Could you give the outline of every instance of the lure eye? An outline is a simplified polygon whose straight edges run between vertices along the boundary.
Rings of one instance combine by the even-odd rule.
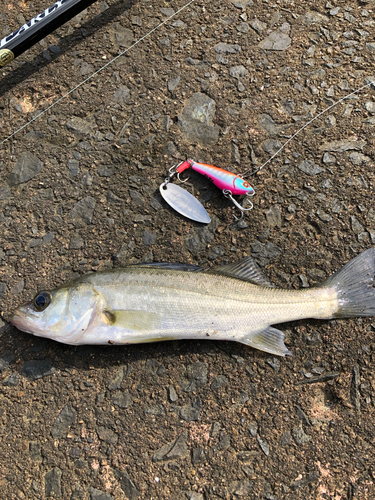
[[[251,185],[247,182],[245,181],[244,180],[243,185],[246,189],[247,188]]]
[[[43,292],[38,293],[34,298],[33,303],[36,310],[40,312],[46,309],[51,302],[51,294],[48,292],[43,291]]]

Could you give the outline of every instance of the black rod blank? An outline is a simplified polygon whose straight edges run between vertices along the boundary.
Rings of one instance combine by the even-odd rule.
[[[0,67],[4,66],[42,39],[79,13],[97,1],[95,0],[57,0],[53,5],[45,9],[45,11],[39,14],[19,28],[4,38],[0,42]]]

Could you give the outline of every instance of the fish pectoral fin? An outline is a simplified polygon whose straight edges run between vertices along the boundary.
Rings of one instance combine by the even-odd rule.
[[[106,310],[104,313],[106,323],[112,326],[114,326],[132,330],[154,330],[161,324],[161,318],[159,314],[140,310]]]
[[[239,341],[244,344],[248,345],[260,350],[273,354],[281,356],[292,355],[290,351],[287,348],[284,343],[284,333],[278,329],[268,326],[265,330],[240,338]]]

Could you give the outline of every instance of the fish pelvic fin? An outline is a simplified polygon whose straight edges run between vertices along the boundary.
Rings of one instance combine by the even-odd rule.
[[[280,356],[292,355],[290,351],[287,348],[284,343],[284,333],[281,331],[269,325],[267,328],[259,332],[254,333],[243,337],[239,339],[239,342],[250,346],[263,351]]]
[[[370,248],[357,256],[350,261],[339,270],[318,286],[321,287],[336,287],[339,305],[338,311],[331,317],[348,317],[375,316],[375,248]]]

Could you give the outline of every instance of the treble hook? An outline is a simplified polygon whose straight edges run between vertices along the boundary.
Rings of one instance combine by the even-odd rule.
[[[232,193],[230,190],[224,189],[223,191],[222,189],[223,195],[227,198],[229,198],[232,202],[241,212],[241,217],[239,218],[234,215],[232,216],[238,221],[242,220],[244,216],[244,212],[247,211],[252,210],[253,206],[252,202],[250,201],[248,196],[247,195],[243,203],[247,202],[250,206],[249,208],[246,208],[242,205],[241,205],[233,198]]]
[[[180,173],[177,171],[178,167],[184,163],[184,161],[183,161],[176,165],[173,165],[169,170],[170,174],[169,178],[170,180],[176,175],[178,180],[182,183],[184,183],[188,181],[189,180],[189,176],[187,179],[183,180],[180,177]]]
[[[180,175],[180,174],[177,170],[180,165],[185,162],[179,162],[181,163],[172,166],[169,170],[169,177],[165,178],[165,182],[160,185],[160,188],[166,189],[167,184],[171,182],[174,177],[176,176],[181,183],[185,183],[190,178],[188,178],[185,180],[181,180]]]

